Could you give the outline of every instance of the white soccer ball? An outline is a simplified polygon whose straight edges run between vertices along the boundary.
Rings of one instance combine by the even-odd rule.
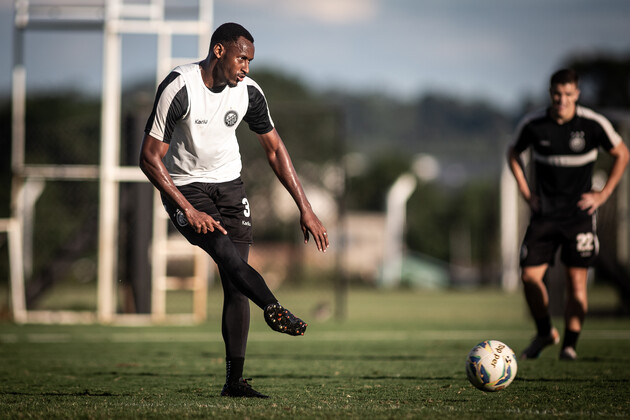
[[[466,370],[467,376],[472,385],[483,391],[490,392],[502,390],[512,383],[517,373],[517,362],[515,354],[511,348],[502,342],[495,340],[486,340],[473,347],[466,360]]]

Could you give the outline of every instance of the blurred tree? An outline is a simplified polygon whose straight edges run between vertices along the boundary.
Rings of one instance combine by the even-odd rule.
[[[498,188],[494,179],[474,179],[459,187],[452,188],[436,182],[420,184],[417,190],[408,201],[407,244],[411,250],[429,255],[442,260],[457,263],[462,261],[453,261],[457,256],[452,255],[454,234],[461,232],[465,234],[470,243],[470,254],[466,256],[466,262],[482,269],[495,266],[498,256],[499,212],[498,205]]]
[[[32,241],[34,245],[33,274],[27,285],[27,304],[32,306],[51,282],[67,275],[73,276],[73,264],[81,257],[94,257],[96,242],[95,234],[97,221],[98,186],[96,182],[46,181],[44,189],[36,204]],[[94,164],[98,162],[100,138],[100,102],[73,92],[42,96],[28,96],[26,106],[25,163],[53,165],[62,164]],[[11,108],[9,100],[0,110],[1,131],[0,136],[5,150],[1,174],[3,186],[2,191],[3,214],[9,216],[11,177]],[[96,277],[76,279],[88,282]]]
[[[27,164],[95,164],[99,163],[100,139],[100,101],[93,99],[86,98],[77,93],[68,92],[62,94],[29,98],[26,107],[26,137],[25,144],[26,150],[25,159]]]
[[[455,219],[453,205],[455,200],[452,191],[437,183],[421,183],[408,202],[407,215],[407,228],[406,241],[410,250],[431,256],[444,261],[451,261],[449,240],[452,227],[459,221]]]
[[[630,55],[618,56],[599,54],[594,56],[584,55],[576,55],[569,57],[566,61],[566,67],[572,68],[577,71],[580,76],[581,102],[588,106],[598,108],[630,108]]]
[[[316,95],[309,90],[299,79],[270,68],[260,68],[251,72],[250,76],[259,84],[264,91],[273,115],[273,107],[276,102],[307,102],[312,100],[316,100]]]
[[[348,189],[346,193],[348,206],[348,210],[355,211],[385,211],[385,198],[388,190],[400,175],[410,170],[412,156],[406,155],[398,151],[392,150],[375,156],[369,162],[365,171],[358,176],[350,177],[348,181]]]

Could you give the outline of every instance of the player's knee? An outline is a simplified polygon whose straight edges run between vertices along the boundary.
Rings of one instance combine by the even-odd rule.
[[[588,307],[588,302],[587,293],[582,290],[573,290],[569,292],[567,298],[575,306],[581,307],[585,313]]]
[[[524,271],[521,276],[521,280],[524,286],[531,286],[538,285],[542,284],[542,278],[527,271]]]
[[[224,241],[224,242],[216,244],[211,244],[213,245],[205,248],[219,266],[224,267],[224,268],[238,266],[243,263],[243,259],[232,244],[229,244]]]
[[[236,293],[232,293],[226,294],[226,303],[233,305],[236,307],[249,308],[249,300],[246,296],[239,292],[234,292]]]

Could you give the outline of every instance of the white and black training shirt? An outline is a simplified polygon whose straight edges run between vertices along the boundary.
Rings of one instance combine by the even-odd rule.
[[[623,140],[605,117],[585,107],[577,106],[574,118],[563,124],[559,124],[549,116],[549,108],[539,110],[526,115],[519,124],[515,135],[514,150],[519,154],[531,146],[535,172],[535,190],[541,199],[541,214],[548,216],[570,217],[582,213],[576,205],[582,194],[592,190],[592,174],[600,146],[608,152]]]
[[[248,77],[234,87],[227,86],[220,92],[216,93],[206,87],[202,78],[199,63],[191,63],[176,68],[166,77],[157,90],[154,106],[145,129],[146,133],[159,140],[169,144],[169,149],[163,161],[176,186],[180,186],[196,182],[217,183],[230,181],[239,177],[242,166],[240,153],[235,131],[242,119],[247,122],[251,130],[259,134],[270,132],[274,127],[263,92],[257,84]]]

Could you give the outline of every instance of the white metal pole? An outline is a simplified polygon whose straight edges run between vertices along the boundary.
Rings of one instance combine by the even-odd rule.
[[[205,31],[199,34],[198,39],[198,56],[200,60],[206,57],[208,53],[211,35],[213,28],[213,0],[200,0],[199,9],[199,21],[206,27]]]
[[[22,225],[24,204],[23,200],[25,149],[26,78],[26,73],[24,59],[24,29],[28,22],[28,1],[20,0],[15,2],[15,19],[13,31],[12,105],[12,146],[11,167],[12,171],[11,210],[11,218],[7,227],[9,246],[9,255],[11,290],[11,298],[14,321],[22,323],[27,321],[27,311],[25,293],[25,283],[23,253],[23,232]]]
[[[516,183],[508,166],[504,164],[502,169],[500,183],[501,226],[501,247],[502,267],[501,284],[503,289],[507,291],[514,291],[518,288],[519,282],[519,244],[520,240],[519,236],[518,203],[519,197]]]
[[[120,121],[120,95],[121,83],[120,79],[121,41],[121,34],[112,26],[112,21],[117,20],[119,15],[119,7],[118,0],[113,0],[106,3],[104,31],[104,66],[102,94],[101,143],[100,187],[99,250],[98,285],[98,314],[100,322],[111,322],[115,312],[116,301],[117,249],[119,185],[115,173],[119,163]]]
[[[9,240],[10,274],[11,288],[11,297],[13,318],[16,323],[25,323],[27,320],[27,311],[25,295],[24,272],[22,262],[23,255],[22,232],[22,228],[20,219],[14,218],[9,220],[9,225],[7,229]]]
[[[396,180],[388,192],[386,204],[386,220],[385,241],[382,283],[384,287],[392,287],[397,285],[400,280],[402,272],[403,254],[403,236],[406,217],[406,205],[409,198],[415,189],[417,184],[416,177],[410,173],[405,173]]]

